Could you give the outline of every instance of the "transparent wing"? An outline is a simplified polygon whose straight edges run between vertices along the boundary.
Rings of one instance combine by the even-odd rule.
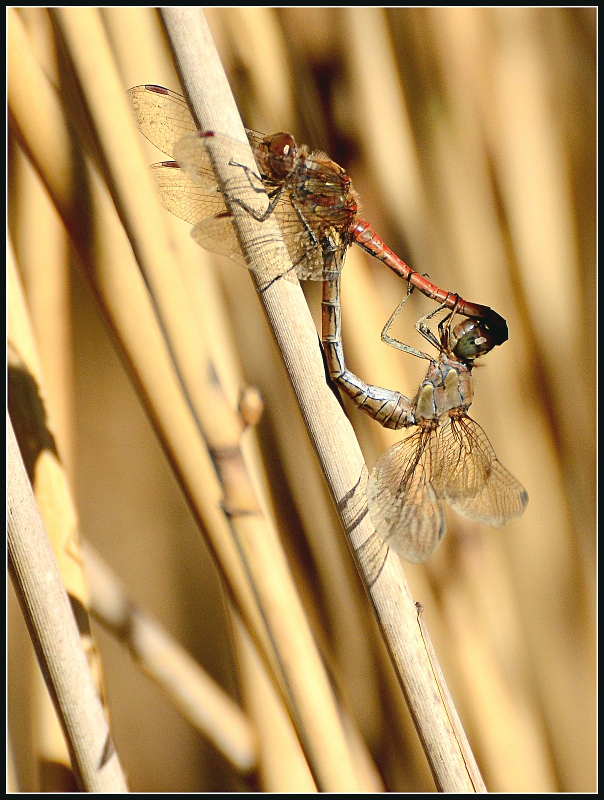
[[[139,130],[159,149],[174,159],[174,151],[176,144],[188,134],[197,133],[197,128],[184,97],[166,88],[154,85],[142,85],[131,88],[127,91]],[[253,150],[261,144],[265,134],[249,129],[245,129]],[[213,175],[209,159],[204,166]],[[211,134],[215,136],[223,136],[236,144],[236,141],[221,134]]]
[[[226,211],[224,216],[205,219],[195,226],[191,234],[193,239],[203,248],[213,253],[225,256],[241,266],[247,266],[239,244],[233,218],[230,212]]]
[[[274,214],[282,234],[291,260],[299,279],[306,280],[322,280],[324,265],[322,250],[318,240],[302,222],[291,202],[290,197],[286,196],[279,201],[274,210]]]
[[[442,425],[439,432],[438,453],[438,469],[434,479],[439,494],[460,514],[493,527],[500,527],[509,520],[518,517],[523,513],[528,501],[527,492],[520,483],[499,461],[483,429],[462,411],[451,417],[450,424]]]
[[[159,86],[146,85],[131,88],[128,93],[139,129],[157,147],[177,161],[157,163],[152,167],[164,205],[171,213],[195,226],[192,236],[201,246],[212,252],[227,256],[239,264],[244,264],[235,232],[235,228],[213,170],[210,146],[218,139],[228,139],[228,147],[233,163],[244,164],[249,156],[241,142],[214,132],[206,138],[198,132],[185,100],[181,95]],[[324,263],[320,242],[324,235],[321,217],[303,221],[291,203],[291,192],[286,188],[272,212],[277,220],[297,275],[301,279],[322,280]],[[261,217],[267,207],[263,184],[257,170],[241,167],[240,173],[224,188],[228,197],[242,202],[254,209],[255,215]],[[341,186],[321,161],[312,172],[314,182],[305,192],[315,191],[327,196],[341,190]],[[263,141],[264,133],[246,129],[253,153]],[[340,249],[339,264],[343,263],[346,246],[336,234]]]
[[[211,252],[225,255],[242,266],[246,266],[244,258],[239,246],[233,216],[229,211],[225,211],[222,215],[202,220],[192,231],[193,238],[203,247]],[[299,279],[308,279],[321,280],[323,273],[323,262],[321,249],[317,246],[310,248],[306,232],[299,230],[294,232],[284,233],[284,238],[295,273]],[[261,232],[254,245],[261,249],[264,243]],[[272,235],[267,234],[265,238],[267,248],[272,244]],[[279,223],[279,206],[274,211]]]
[[[176,216],[194,226],[191,236],[200,246],[209,251],[229,258],[241,266],[245,266],[245,259],[240,249],[232,217],[226,205],[224,198],[215,180],[213,186],[208,183],[203,187],[191,181],[185,172],[180,169],[177,162],[162,162],[151,166],[164,207]]]
[[[142,85],[128,89],[128,94],[139,129],[148,140],[163,152],[174,158],[174,147],[179,140],[187,134],[196,131],[196,127],[185,100],[181,95],[159,86],[147,85]]]
[[[438,458],[434,472],[433,479],[439,489],[439,493],[450,503],[476,496],[484,487],[490,475],[494,454],[482,429],[468,417],[462,409],[454,409],[452,415],[443,418],[439,429],[438,450]]]
[[[245,266],[245,261],[240,249],[232,215],[228,209],[224,197],[215,180],[211,187],[209,179],[204,187],[194,183],[176,162],[162,162],[153,165],[152,169],[164,207],[176,216],[194,226],[192,236],[199,245],[211,252],[226,256],[241,266]],[[283,233],[288,251],[298,278],[321,280],[323,269],[322,249],[313,243],[286,199],[280,199],[273,212]]]
[[[437,547],[446,530],[444,510],[436,488],[431,480],[437,443],[437,431],[433,429],[421,429],[389,448],[377,461],[369,479],[367,492],[370,517],[378,533],[393,550],[412,563],[422,563],[428,559]]]
[[[164,207],[176,216],[194,226],[203,219],[225,213],[227,209],[224,198],[214,178],[213,186],[202,187],[192,182],[180,168],[175,161],[155,164],[151,167]]]
[[[164,206],[172,213],[196,227],[191,235],[203,247],[212,252],[225,255],[241,265],[245,264],[238,242],[233,221],[213,171],[205,140],[195,135],[185,137],[177,144],[175,152],[179,162],[160,162],[152,167]],[[272,213],[280,228],[297,275],[301,279],[321,280],[323,273],[323,256],[318,242],[304,225],[290,202],[289,195],[284,193],[278,200]],[[241,174],[230,183],[227,190],[229,196],[241,200],[247,204],[256,200],[254,193],[254,181],[261,181],[258,176],[241,168]],[[265,210],[261,207],[255,210],[258,216]],[[262,195],[264,208],[267,202]],[[235,147],[234,161],[237,156]]]
[[[336,194],[333,177],[323,181],[323,171],[332,176],[326,169],[322,170],[311,170],[312,180],[304,179],[302,197],[315,194],[325,202],[325,209],[319,202],[311,214],[308,208],[298,208],[300,201],[296,194],[300,189],[294,178],[284,185],[270,215],[276,218],[298,278],[303,279],[323,280],[324,263],[321,244],[329,234],[330,246],[338,250],[338,263],[342,265],[347,245],[342,232],[347,230],[350,222],[350,211],[343,209],[333,209],[328,202]],[[175,146],[175,157],[186,176],[196,185],[213,193],[217,191],[217,183],[212,166],[211,151],[213,143],[220,139],[228,139],[228,150],[233,164],[245,164],[247,155],[246,148],[240,142],[218,134],[206,137],[198,134],[184,136]],[[230,201],[238,202],[247,210],[252,209],[255,217],[261,219],[268,208],[264,186],[259,171],[240,166],[239,171],[224,188],[224,193]],[[246,130],[253,152],[260,146],[263,135],[254,131]]]
[[[212,161],[212,148],[218,142],[226,143],[226,149],[235,164],[244,164],[249,158],[249,147],[234,139],[217,133],[205,134],[197,132],[183,136],[174,146],[174,157],[181,169],[193,183],[200,187],[212,189],[218,184]],[[226,189],[230,196],[243,200],[259,214],[263,213],[268,203],[263,196],[265,188],[254,164],[254,169],[241,167]],[[259,207],[258,202],[262,199],[263,207]]]

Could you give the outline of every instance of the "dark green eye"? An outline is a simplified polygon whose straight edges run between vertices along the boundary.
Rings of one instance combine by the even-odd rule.
[[[454,344],[453,352],[460,361],[465,362],[472,361],[490,351],[494,346],[494,340],[487,328],[481,327],[478,321],[469,318],[454,328],[453,335]]]

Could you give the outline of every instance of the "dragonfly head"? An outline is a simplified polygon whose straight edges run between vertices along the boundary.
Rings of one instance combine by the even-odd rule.
[[[470,364],[477,358],[487,353],[497,344],[488,327],[474,318],[466,318],[453,329],[450,336],[450,346],[453,353],[462,363]]]
[[[282,132],[266,136],[263,141],[263,165],[269,178],[273,180],[283,180],[287,178],[294,168],[297,149],[296,143],[292,135]]]
[[[487,308],[488,314],[484,316],[481,320],[483,328],[487,329],[491,337],[493,342],[492,346],[500,345],[508,340],[508,329],[506,320],[496,312],[489,308]]]

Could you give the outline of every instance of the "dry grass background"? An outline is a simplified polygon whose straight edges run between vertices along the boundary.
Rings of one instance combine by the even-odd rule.
[[[484,359],[470,415],[483,426],[501,460],[527,488],[530,500],[524,516],[496,532],[450,513],[446,539],[428,565],[404,567],[415,599],[422,602],[431,636],[487,786],[492,791],[594,791],[595,784],[595,9],[226,9],[205,12],[246,126],[265,132],[286,130],[345,166],[361,196],[363,215],[406,261],[439,285],[498,310],[508,321],[511,339]],[[81,534],[107,559],[138,604],[157,617],[244,708],[261,736],[260,774],[247,783],[174,709],[136,668],[120,644],[95,625],[115,743],[133,791],[304,790],[312,785],[283,718],[229,611],[217,572],[135,393],[107,336],[92,296],[72,262],[62,226],[16,142],[9,138],[9,231],[33,320],[57,438],[77,502]],[[211,330],[222,377],[234,401],[243,382],[259,387],[266,409],[248,447],[263,459],[268,500],[312,627],[337,678],[343,702],[367,744],[387,791],[433,791],[432,780],[346,546],[264,316],[247,272],[196,247],[185,223],[169,219],[175,239],[189,254],[191,298]],[[379,331],[406,289],[397,278],[352,247],[343,276],[344,341],[350,367],[366,381],[414,395],[424,366],[380,343]],[[152,10],[110,9],[101,11],[125,89],[145,82],[180,89],[156,16]],[[19,610],[9,609],[9,729],[21,789],[39,787],[35,766],[33,669]],[[61,92],[72,92],[61,47],[53,75],[54,33],[44,9],[20,11],[36,51]],[[350,409],[368,467],[397,436]],[[398,330],[399,337],[416,345],[410,323],[430,306],[414,296],[414,311]],[[320,309],[319,286],[304,288],[317,323]],[[164,158],[140,137],[150,163]]]

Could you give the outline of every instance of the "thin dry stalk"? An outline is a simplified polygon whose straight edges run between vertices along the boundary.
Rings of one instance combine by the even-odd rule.
[[[70,229],[82,261],[88,268],[96,290],[103,295],[103,304],[118,330],[138,384],[144,386],[143,394],[151,416],[182,478],[185,491],[203,528],[212,534],[212,544],[227,581],[267,659],[278,676],[282,690],[295,710],[291,713],[297,724],[301,725],[301,708],[308,727],[317,729],[314,735],[302,734],[302,741],[316,753],[316,760],[327,765],[323,770],[327,786],[346,788],[357,785],[329,685],[316,655],[281,554],[266,537],[254,538],[254,525],[243,514],[240,532],[247,527],[248,550],[245,563],[241,563],[241,548],[245,549],[245,538],[234,542],[221,491],[214,471],[174,377],[173,368],[149,304],[149,299],[139,275],[124,273],[124,265],[131,262],[130,250],[115,228],[111,207],[97,179],[92,177],[92,198],[96,205],[94,219],[100,230],[113,231],[107,250],[107,263],[97,272],[78,233],[84,228],[72,225]],[[37,144],[34,123],[25,111],[29,104],[27,87],[35,86],[42,97],[38,108],[45,107],[45,126],[52,121],[61,131],[61,112],[46,86],[44,78],[30,62],[26,65],[12,63],[11,106],[23,139],[67,225],[75,220],[61,176],[69,173],[67,163],[62,170],[60,153],[49,159],[49,151]],[[22,39],[11,51],[13,57],[24,57],[27,49]],[[289,643],[284,652],[298,654],[295,659],[282,658],[278,652],[281,640]],[[53,132],[50,137],[55,142],[69,140],[65,128],[63,133]],[[301,690],[314,698],[310,705],[300,698]],[[250,587],[249,575],[255,573],[255,585]],[[274,629],[267,633],[266,620]],[[284,667],[289,674],[282,678]],[[15,22],[12,31],[19,30]],[[259,613],[258,598],[262,607]]]
[[[235,618],[233,622],[237,668],[242,694],[242,700],[252,720],[258,735],[259,761],[258,781],[264,792],[279,792],[316,793],[316,786],[302,748],[288,717],[285,707],[275,690],[274,684],[270,680],[243,625]]]
[[[30,322],[11,249],[7,263],[8,331],[8,405],[21,453],[25,461],[39,510],[68,595],[72,604],[78,611],[78,624],[82,646],[86,654],[98,695],[102,699],[104,695],[101,662],[92,636],[88,617],[89,593],[82,563],[75,508],[55,441],[52,421],[45,402],[45,390]],[[37,709],[40,726],[39,757],[43,766],[51,760],[64,765],[67,777],[70,765],[65,743],[56,723],[52,721],[53,711],[47,697],[41,692]],[[58,788],[70,789],[70,783]]]
[[[210,738],[241,773],[249,773],[255,766],[254,736],[248,722],[232,701],[174,641],[126,598],[109,570],[89,547],[85,549],[87,576],[91,583],[93,614],[127,645],[143,670],[160,684],[191,722]],[[9,305],[9,355],[15,353],[9,363],[14,377],[9,380],[9,406],[20,421],[20,437],[35,468],[35,482],[38,505],[52,544],[68,594],[85,610],[90,606],[89,589],[84,579],[74,506],[61,467],[51,449],[43,446],[44,437],[51,436],[52,424],[45,413],[36,413],[36,402],[43,403],[42,382],[26,310],[12,259],[9,259],[8,289]],[[89,659],[97,655],[88,632],[83,643]],[[100,679],[100,665],[96,659],[92,675],[98,683]],[[34,394],[23,394],[26,386],[36,390]],[[18,380],[18,376],[29,376],[30,380]]]
[[[265,248],[266,223],[261,230],[249,216],[243,217],[234,209],[239,236],[258,288],[290,376],[310,435],[318,454],[375,608],[433,772],[438,788],[448,791],[485,791],[482,782],[474,783],[466,764],[474,761],[467,741],[456,738],[445,708],[422,638],[415,607],[406,585],[399,560],[378,540],[367,516],[364,487],[367,473],[356,440],[324,380],[323,367],[317,356],[314,327],[301,291],[288,281],[273,279],[284,272],[284,247]],[[163,15],[185,88],[201,129],[218,130],[242,141],[245,134],[205,23],[197,13],[168,8]],[[217,155],[217,175],[224,183],[229,177],[229,153]]]
[[[18,422],[17,434],[34,488],[36,499],[69,595],[84,609],[88,607],[89,593],[79,551],[76,513],[54,440],[53,426],[45,404],[45,391],[25,302],[13,258],[9,254],[7,271],[9,374],[9,409]],[[96,688],[101,693],[101,685]]]
[[[99,792],[128,792],[127,786],[111,738],[106,718],[93,681],[67,594],[40,516],[9,417],[7,412],[7,479],[9,568],[41,667],[72,754],[72,764],[82,791]]]
[[[7,793],[20,793],[21,790],[19,784],[18,774],[16,769],[12,742],[10,736],[7,736],[7,770],[6,787]]]
[[[178,265],[173,258],[157,206],[153,217],[141,209],[139,184],[132,178],[135,171],[150,178],[136,141],[125,98],[115,104],[115,113],[108,117],[105,105],[108,94],[119,98],[119,83],[97,15],[89,11],[63,9],[56,14],[70,51],[106,161],[118,208],[156,304],[190,402],[210,449],[224,493],[222,507],[226,522],[230,525],[252,581],[256,597],[274,653],[272,659],[303,741],[307,747],[321,786],[333,790],[355,789],[354,768],[331,690],[283,558],[265,524],[242,458],[239,441],[243,426],[239,417],[230,411],[218,383],[209,379],[213,371],[208,354],[199,352],[202,336],[187,305],[186,290],[178,280]],[[191,345],[192,341],[198,343],[197,351]]]
[[[257,768],[257,743],[254,731],[246,716],[224,691],[174,639],[168,632],[133,602],[109,567],[88,543],[83,544],[83,554],[91,592],[91,610],[94,617],[128,649],[142,671],[160,686],[174,705],[217,748],[239,773],[246,775]]]
[[[404,567],[412,597],[422,601],[432,640],[483,775],[491,791],[591,791],[595,785],[596,634],[594,501],[596,178],[596,89],[597,11],[593,8],[215,8],[204,10],[244,123],[259,131],[287,130],[314,149],[323,149],[349,172],[361,199],[361,213],[405,260],[440,285],[495,308],[509,320],[510,341],[487,357],[477,377],[471,416],[483,426],[503,463],[525,484],[531,498],[524,516],[497,532],[449,513],[448,534],[428,564]],[[266,408],[257,432],[246,433],[244,447],[257,439],[263,449],[281,539],[320,647],[329,639],[336,658],[327,657],[345,708],[352,710],[391,791],[429,791],[433,779],[356,570],[272,335],[246,273],[196,246],[185,223],[163,211],[179,250],[186,251],[186,280],[197,318],[209,323],[213,361],[235,408],[243,374],[261,388]],[[63,323],[73,309],[74,439],[81,515],[88,535],[128,579],[128,590],[167,622],[227,681],[235,667],[241,695],[261,734],[261,787],[275,791],[297,789],[284,776],[308,786],[309,773],[291,765],[303,751],[279,746],[289,734],[262,716],[269,706],[242,665],[223,615],[221,586],[173,478],[105,337],[86,288],[74,274],[73,308],[58,313]],[[201,766],[195,733],[158,698],[121,652],[109,642],[104,654],[120,755],[134,786],[194,790],[238,785],[235,772]],[[348,254],[342,282],[344,342],[350,369],[368,382],[413,394],[424,374],[419,363],[381,344],[379,332],[406,286],[354,246]],[[180,90],[154,9],[102,9],[125,88],[149,82]],[[40,289],[48,316],[49,288],[60,284],[49,262],[59,257],[36,202],[26,195],[14,156],[23,152],[9,135],[9,223],[31,312],[41,308],[30,289]],[[9,623],[9,724],[24,790],[34,789],[30,671],[22,669],[27,634],[12,602]],[[46,57],[57,45],[49,23],[42,41],[29,9],[18,9],[41,63],[66,105],[75,95],[65,68],[58,72]],[[349,415],[369,467],[396,436],[351,408]],[[208,290],[208,273],[222,285],[242,370],[228,374],[231,356],[215,348],[227,338],[211,307],[217,296]],[[125,257],[105,243],[114,230],[101,213],[99,238],[90,236],[88,195],[74,199],[87,249]],[[35,114],[45,90],[33,82],[35,102],[26,109],[41,147],[53,138],[51,117]],[[395,333],[401,340],[422,346],[411,323],[429,304],[414,294]],[[309,282],[302,285],[318,328],[321,285]],[[68,181],[80,159],[77,146],[57,176]],[[137,296],[122,297],[135,325]],[[149,163],[163,158],[140,136]],[[45,324],[44,345],[61,346]],[[117,277],[111,293],[124,291]],[[48,22],[48,9],[35,9]]]
[[[53,421],[55,436],[64,466],[69,470],[72,460],[73,431],[71,426],[73,406],[72,363],[70,345],[68,242],[63,226],[26,157],[21,153],[14,170],[18,198],[16,202],[14,241],[18,245],[17,258],[45,382],[46,404]]]
[[[362,184],[356,163],[349,168],[370,220],[375,221],[383,197],[387,198],[387,221],[412,212],[418,196],[405,197],[407,164],[390,145],[405,140],[405,129],[395,121],[402,86],[411,115],[428,205],[423,234],[408,219],[398,232],[415,268],[499,309],[509,320],[511,340],[476,371],[477,390],[472,416],[483,425],[503,462],[526,484],[531,498],[525,516],[495,533],[452,516],[442,549],[424,568],[407,571],[414,594],[425,602],[431,633],[490,789],[547,791],[557,786],[589,786],[594,773],[593,630],[593,560],[580,562],[595,542],[593,520],[593,377],[593,310],[595,306],[594,257],[577,261],[596,239],[588,235],[595,211],[578,202],[594,196],[593,117],[580,118],[594,100],[593,51],[585,9],[467,9],[348,10],[350,20],[343,37],[328,37],[345,52],[350,84],[338,83],[329,111],[339,136],[351,131],[371,164],[372,191]],[[368,333],[363,328],[371,311],[361,289],[358,310],[350,296],[352,256],[350,252],[343,280],[344,321],[353,320],[344,337],[353,371],[372,382],[406,391],[417,383],[398,379],[396,368],[372,379],[381,324]],[[383,433],[369,419],[352,419],[370,462]],[[415,575],[427,576],[435,590],[432,601]],[[382,39],[374,36],[383,14],[391,22]],[[388,66],[384,57],[393,44],[399,59]],[[315,33],[306,19],[297,41]],[[478,577],[483,590],[478,594],[468,588]],[[573,526],[568,510],[581,508]],[[321,9],[323,29],[329,24],[328,12]],[[573,624],[562,624],[572,606]],[[587,281],[589,303],[580,295]],[[337,108],[346,108],[346,117],[337,118]],[[348,33],[354,21],[354,49]],[[391,308],[383,307],[382,325]],[[428,246],[437,258],[426,258]]]

